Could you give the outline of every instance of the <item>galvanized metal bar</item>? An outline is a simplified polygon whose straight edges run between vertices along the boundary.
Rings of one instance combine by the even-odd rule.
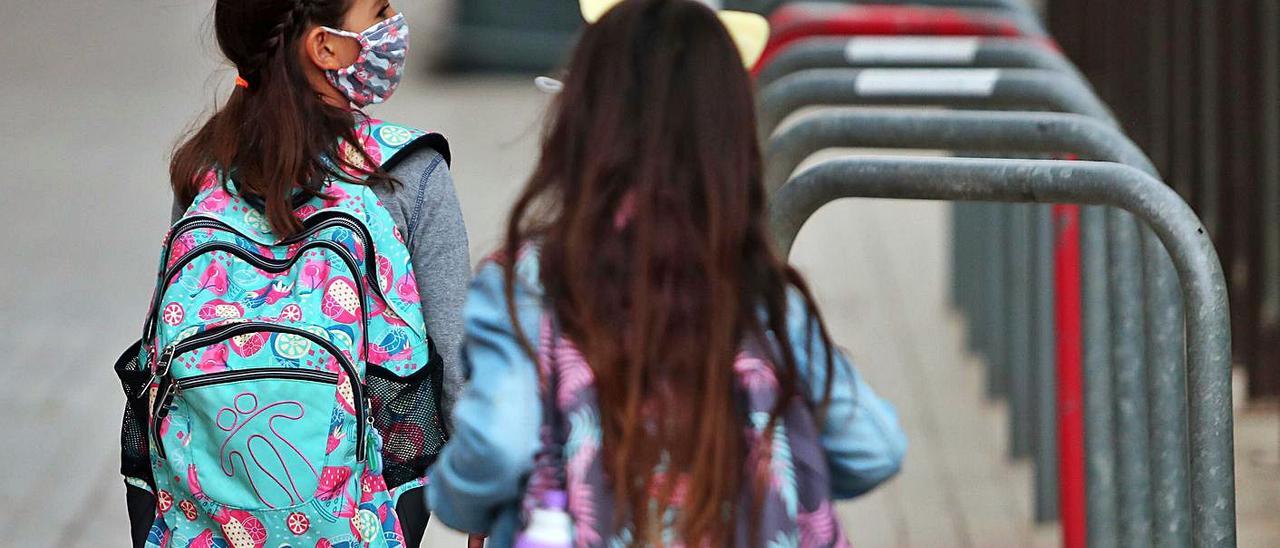
[[[962,150],[977,152],[1031,154],[1074,154],[1086,159],[1112,161],[1126,164],[1155,175],[1155,168],[1140,149],[1111,124],[1088,116],[1067,113],[1033,112],[894,110],[824,111],[802,115],[771,138],[765,147],[766,185],[770,192],[780,188],[806,158],[824,149],[837,148]]]
[[[963,319],[966,330],[966,347],[969,351],[979,355],[984,353],[978,327],[978,314],[983,299],[982,288],[983,265],[981,261],[982,249],[982,224],[985,220],[986,213],[979,204],[955,204],[950,213],[952,227],[951,234],[951,304]]]
[[[1009,207],[1009,229],[1005,233],[1006,260],[1004,265],[1007,301],[1005,315],[1011,327],[1003,334],[1007,338],[1006,359],[1008,380],[1007,397],[1009,404],[1006,415],[1009,427],[1009,440],[1008,453],[1011,459],[1023,459],[1031,453],[1033,419],[1031,401],[1033,389],[1032,382],[1032,336],[1031,264],[1032,254],[1030,232],[1032,224],[1030,205],[1017,204]]]
[[[826,162],[801,173],[775,196],[770,217],[781,248],[788,252],[800,227],[821,205],[840,197],[1098,204],[1119,207],[1137,215],[1155,230],[1173,259],[1187,306],[1188,374],[1193,539],[1195,546],[1235,546],[1234,475],[1230,360],[1230,317],[1221,265],[1203,226],[1185,203],[1159,181],[1135,169],[1111,163],[913,158],[847,158]]]
[[[1143,237],[1144,264],[1147,296],[1145,303],[1146,324],[1147,382],[1149,390],[1151,467],[1150,472],[1152,503],[1152,546],[1173,548],[1190,546],[1190,509],[1188,481],[1187,400],[1184,327],[1185,321],[1182,308],[1178,306],[1164,306],[1164,302],[1181,302],[1178,284],[1171,258],[1156,237]],[[1151,231],[1144,231],[1144,236],[1149,236]]]
[[[1102,120],[1113,120],[1111,113],[1081,81],[1069,75],[1051,71],[1031,69],[814,69],[791,74],[766,87],[759,96],[760,126],[762,141],[766,140],[783,120],[799,109],[811,106],[868,105],[932,105],[959,108],[1051,110],[1089,115]]]
[[[824,68],[948,68],[967,67],[1045,69],[1072,75],[1085,81],[1073,64],[1041,41],[1016,38],[992,37],[944,37],[856,36],[852,37],[817,37],[797,42],[780,53],[761,69],[756,79],[757,87],[762,88],[789,74],[804,70]]]
[[[1138,225],[1128,213],[1113,210],[1108,212],[1108,226],[1113,345],[1112,363],[1116,397],[1117,482],[1120,495],[1119,518],[1121,544],[1126,547],[1151,546],[1151,489],[1147,379],[1144,359],[1143,332],[1143,310],[1140,257],[1119,251],[1138,247]]]
[[[1111,317],[1107,299],[1109,274],[1107,270],[1108,252],[1106,225],[1107,210],[1100,206],[1081,207],[1080,218],[1082,321],[1086,467],[1087,537],[1090,548],[1119,548],[1119,495],[1116,483],[1115,391],[1111,359],[1112,338]]]
[[[973,250],[969,248],[969,244],[976,241],[971,233],[973,211],[965,205],[955,204],[949,212],[950,233],[952,242],[949,266],[952,274],[951,279],[952,284],[949,295],[951,306],[964,314],[968,313],[967,307],[968,301],[966,297],[966,277],[967,273],[965,259],[973,256]],[[967,344],[971,345],[972,341],[966,340]]]
[[[978,292],[969,286],[978,278],[970,276],[976,251],[974,247],[978,241],[972,231],[974,227],[973,211],[971,207],[957,203],[949,208],[949,217],[950,258],[949,265],[950,275],[949,301],[952,308],[960,314],[966,327],[965,346],[971,352],[977,352],[974,323],[971,313],[972,298]]]
[[[990,221],[990,212],[979,204],[970,204],[965,210],[955,210],[969,226],[964,236],[968,241],[965,254],[954,259],[962,266],[963,280],[956,282],[963,303],[962,308],[964,313],[967,347],[978,356],[985,356],[987,351],[986,342],[978,325],[982,318],[982,305],[985,298],[983,277],[985,270],[982,262],[986,254],[983,237]]]
[[[997,399],[1005,397],[1009,391],[1009,370],[1011,366],[1006,360],[1009,342],[1005,334],[1009,332],[1011,323],[1006,314],[1008,296],[1004,265],[1009,261],[1003,235],[1009,231],[1010,208],[1003,204],[980,204],[988,210],[988,221],[984,226],[985,273],[982,279],[984,297],[989,300],[981,307],[985,348],[988,365],[986,381],[986,393],[988,398]]]
[[[1032,316],[1032,389],[1028,393],[1033,395],[1034,425],[1033,443],[1035,495],[1034,515],[1037,522],[1046,523],[1058,519],[1058,463],[1057,366],[1055,283],[1055,272],[1053,268],[1034,269]],[[1031,206],[1035,211],[1032,230],[1033,250],[1032,261],[1036,264],[1053,265],[1056,235],[1052,204],[1036,204]]]

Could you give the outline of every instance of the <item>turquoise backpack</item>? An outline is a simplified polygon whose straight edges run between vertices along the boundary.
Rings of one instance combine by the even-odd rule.
[[[116,364],[128,398],[123,435],[123,472],[130,483],[155,493],[156,514],[146,546],[159,548],[402,547],[404,542],[394,507],[397,493],[420,486],[425,469],[446,440],[439,408],[441,364],[425,328],[409,252],[392,218],[369,187],[330,180],[323,191],[330,199],[312,198],[294,208],[306,229],[284,241],[274,236],[261,211],[237,193],[233,182],[211,172],[190,208],[166,236],[156,290],[141,338]],[[388,170],[415,148],[431,145],[448,158],[447,144],[441,136],[368,119],[357,128],[367,154]],[[344,142],[343,153],[358,160],[360,154]]]

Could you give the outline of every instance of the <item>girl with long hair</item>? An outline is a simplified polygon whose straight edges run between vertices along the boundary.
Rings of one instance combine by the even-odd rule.
[[[636,545],[757,546],[803,538],[806,546],[843,543],[829,501],[861,495],[897,473],[906,445],[893,408],[874,393],[833,344],[803,278],[776,254],[768,234],[751,84],[733,38],[710,8],[691,0],[624,0],[586,30],[570,63],[543,142],[540,163],[512,209],[504,247],[475,274],[466,307],[463,361],[472,377],[454,412],[454,437],[428,475],[427,504],[445,524],[490,537],[490,546],[509,546],[539,505],[560,505],[572,523],[573,544],[583,546]],[[568,493],[560,498],[532,496],[549,485]]]

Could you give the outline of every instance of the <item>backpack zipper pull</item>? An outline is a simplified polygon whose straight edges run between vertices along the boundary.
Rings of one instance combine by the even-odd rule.
[[[181,386],[175,381],[171,381],[163,392],[158,395],[156,402],[156,408],[153,414],[157,420],[163,419],[168,413],[169,407],[169,403],[176,399],[181,391]]]
[[[146,386],[150,386],[169,373],[174,356],[176,344],[166,347],[162,350],[153,373]]]
[[[366,395],[363,402],[365,413],[365,422],[367,426],[364,430],[363,434],[357,441],[357,460],[364,462],[367,455],[367,449],[366,445],[369,434],[369,430],[376,428],[375,419],[372,409],[372,400]]]

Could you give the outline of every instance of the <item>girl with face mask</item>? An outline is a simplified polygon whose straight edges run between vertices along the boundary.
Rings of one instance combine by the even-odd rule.
[[[395,280],[382,291],[423,311],[432,357],[419,394],[430,394],[392,412],[378,409],[406,393],[379,392],[369,384],[365,389],[387,489],[393,494],[404,542],[418,547],[428,518],[419,493],[426,466],[433,461],[445,439],[444,425],[461,379],[457,358],[461,335],[461,310],[470,271],[467,236],[449,170],[449,149],[443,137],[371,119],[360,108],[388,100],[401,81],[410,33],[404,18],[385,0],[216,0],[213,24],[219,48],[238,73],[235,88],[224,104],[176,149],[171,165],[175,221],[227,207],[210,195],[226,195],[234,208],[259,221],[255,226],[281,243],[303,232],[316,208],[303,204],[330,204],[346,195],[360,197],[361,209],[383,208],[388,213],[367,216],[386,220],[385,233],[404,243],[412,275]],[[238,547],[244,539],[268,541],[244,534],[246,519],[219,519],[192,477],[190,484],[195,503],[158,488],[152,473],[143,411],[126,412],[123,463],[135,546],[174,541],[177,529],[164,526],[208,512],[223,528],[212,527],[210,540],[224,537]],[[361,492],[335,495],[333,519],[351,520],[351,535],[375,525],[390,531],[395,517],[376,509],[377,519],[360,517]],[[227,302],[220,310],[236,311],[297,296],[301,288],[273,283],[269,291],[247,292],[242,302]],[[270,535],[312,534],[319,526],[305,511],[278,524],[259,521]],[[415,349],[392,347],[394,336],[376,349],[379,353],[413,353]],[[372,383],[374,357],[365,380]]]

